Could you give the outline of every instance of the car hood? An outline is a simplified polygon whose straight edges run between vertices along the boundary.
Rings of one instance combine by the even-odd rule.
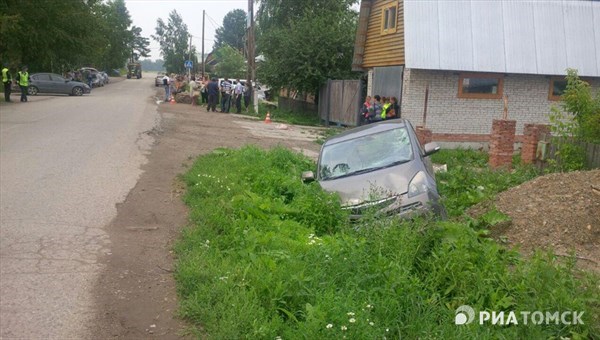
[[[338,193],[341,199],[342,206],[348,206],[355,205],[370,201],[374,201],[391,196],[395,196],[407,193],[410,181],[420,169],[416,169],[414,161],[390,167],[363,174],[318,182],[324,190]]]

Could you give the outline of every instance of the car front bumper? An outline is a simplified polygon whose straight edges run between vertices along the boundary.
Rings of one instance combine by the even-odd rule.
[[[439,195],[435,192],[429,190],[426,192],[409,198],[407,193],[402,194],[374,201],[343,207],[343,209],[351,211],[349,216],[351,220],[357,220],[361,218],[366,214],[372,213],[376,216],[397,216],[403,218],[410,218],[422,215],[432,214],[445,217],[445,208],[441,205]]]

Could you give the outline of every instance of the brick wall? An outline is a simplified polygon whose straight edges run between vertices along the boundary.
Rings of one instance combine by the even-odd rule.
[[[477,140],[477,138],[467,138],[471,135],[485,136],[490,134],[493,119],[501,119],[503,111],[503,99],[465,99],[457,97],[459,72],[411,69],[405,69],[401,110],[403,118],[408,118],[415,125],[421,125],[426,83],[429,82],[429,100],[426,127],[432,130],[434,141],[437,135],[458,134],[468,139]],[[550,81],[549,77],[538,75],[529,75],[509,74],[504,76],[504,94],[508,94],[508,119],[516,119],[516,135],[522,135],[524,124],[528,123],[549,124],[548,116],[552,105],[558,105],[559,102],[548,100]],[[600,78],[588,79],[596,91],[600,87]]]

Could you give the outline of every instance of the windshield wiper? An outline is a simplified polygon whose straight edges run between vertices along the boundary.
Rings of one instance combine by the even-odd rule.
[[[329,177],[323,180],[328,180],[342,178],[351,176],[358,175],[383,169],[398,165],[409,162],[410,160],[411,159],[408,160],[396,161],[389,164],[383,166],[373,167],[358,170],[354,171],[348,173],[333,177]]]

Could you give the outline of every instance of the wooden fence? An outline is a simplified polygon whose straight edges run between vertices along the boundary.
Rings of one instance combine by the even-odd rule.
[[[361,89],[361,85],[360,80],[328,80],[326,84],[321,87],[319,94],[319,103],[318,107],[320,118],[328,125],[332,123],[334,124],[348,126],[356,126],[360,123]]]
[[[583,150],[585,154],[585,167],[591,169],[600,168],[600,144],[596,144],[581,142],[576,142],[575,144],[580,146]],[[550,143],[548,151],[548,158],[556,160],[558,162],[560,162],[560,156],[555,154],[558,150],[558,145],[554,143]]]

